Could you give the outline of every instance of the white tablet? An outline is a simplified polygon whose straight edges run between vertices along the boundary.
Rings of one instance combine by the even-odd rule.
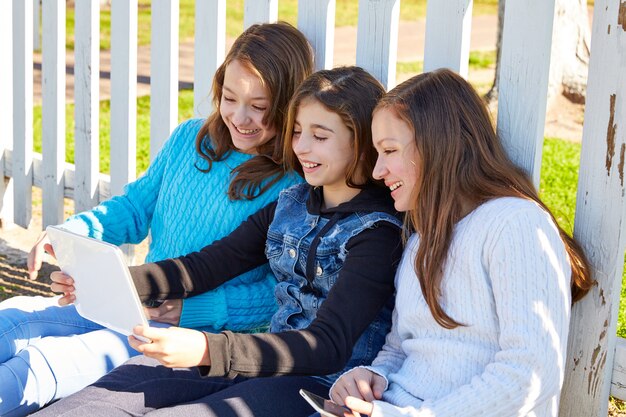
[[[125,335],[131,335],[134,326],[139,325],[148,326],[144,311],[121,250],[117,246],[98,240],[73,233],[64,229],[60,226],[48,226],[46,230],[51,242],[59,265],[62,271],[71,276],[75,280],[76,309],[80,315],[94,322]]]

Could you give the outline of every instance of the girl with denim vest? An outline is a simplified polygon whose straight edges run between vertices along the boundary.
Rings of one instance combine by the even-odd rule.
[[[282,162],[282,134],[288,102],[299,84],[313,71],[312,50],[302,33],[286,23],[253,25],[237,38],[213,79],[213,112],[209,118],[186,121],[176,128],[146,172],[140,178],[126,186],[123,194],[110,199],[91,210],[71,217],[64,225],[67,229],[116,244],[141,242],[150,232],[151,240],[147,261],[154,261],[182,255],[199,249],[228,234],[250,215],[277,198],[279,191],[302,181],[298,175],[286,172]],[[60,307],[55,297],[15,297],[0,304],[0,416],[23,416],[50,402],[79,390],[137,353],[127,345],[127,338],[80,317],[73,306]],[[186,327],[220,331],[224,329],[243,330],[266,328],[276,308],[273,293],[275,278],[267,266],[261,266],[216,289],[182,301],[169,301],[151,312],[152,319]],[[30,253],[29,269],[36,276],[47,240],[45,235]]]
[[[507,157],[482,100],[463,78],[448,69],[416,76],[388,92],[375,109],[372,123],[373,139],[378,155],[374,176],[385,181],[392,191],[396,209],[407,212],[408,223],[415,232],[409,239],[396,276],[396,301],[393,327],[384,346],[371,367],[354,369],[339,379],[331,390],[332,398],[363,415],[393,417],[519,416],[556,417],[565,364],[571,303],[583,297],[593,284],[588,264],[578,244],[561,229],[548,209],[540,200],[530,178]]]
[[[399,220],[388,190],[371,178],[375,155],[371,142],[371,113],[384,89],[372,76],[356,66],[316,72],[302,84],[290,102],[285,140],[285,162],[304,174],[307,184],[297,185],[282,192],[278,200],[251,216],[231,234],[198,252],[178,258],[132,268],[132,275],[141,298],[145,300],[189,296],[211,289],[247,270],[268,262],[278,281],[274,291],[278,309],[272,318],[269,334],[237,334],[228,331],[212,334],[177,328],[162,329],[136,327],[136,334],[152,339],[152,343],[144,344],[131,336],[131,344],[146,356],[131,360],[86,389],[42,411],[40,415],[122,415],[289,416],[309,416],[313,411],[297,392],[300,387],[324,395],[340,370],[369,363],[381,346],[390,327],[394,272],[402,250]],[[54,277],[57,291],[72,292],[71,279],[58,272]]]

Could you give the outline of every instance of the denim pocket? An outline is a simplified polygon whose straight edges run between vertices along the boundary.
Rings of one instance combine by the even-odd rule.
[[[266,241],[265,254],[268,260],[275,258],[281,255],[283,251],[284,245],[283,236],[277,233],[268,230],[268,233]]]

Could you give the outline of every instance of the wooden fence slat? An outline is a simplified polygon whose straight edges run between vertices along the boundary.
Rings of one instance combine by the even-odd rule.
[[[63,169],[65,161],[65,24],[66,6],[64,0],[44,0],[42,4],[42,22],[43,32],[47,34],[42,41],[42,146],[44,177],[42,196],[42,226],[61,223],[64,217],[63,212],[64,208],[63,193],[64,188],[63,179]]]
[[[537,188],[539,184],[539,180],[547,97],[552,32],[555,0],[520,0],[506,3],[499,72],[499,93],[497,129],[507,151],[513,162],[530,174]]]
[[[66,162],[64,166],[65,189],[64,193],[67,198],[74,198],[76,186],[76,168],[74,164]],[[43,183],[43,172],[42,155],[33,151],[32,168],[32,185],[41,188]],[[105,174],[100,173],[98,176],[98,201],[102,201],[111,198],[110,183],[110,176]],[[5,156],[5,174],[12,177],[12,164],[13,150],[7,149],[4,154]]]
[[[624,400],[626,399],[626,339],[620,337],[616,337],[615,354],[613,362],[611,381],[611,387],[610,392],[611,396]]]
[[[111,12],[111,133],[110,156],[111,188],[113,195],[122,194],[124,185],[136,178],[136,133],[137,63],[137,29],[138,7],[137,0],[112,1]]]
[[[32,43],[33,5],[32,1],[13,0],[13,24],[12,28],[13,34],[13,165],[12,176],[14,180],[14,223],[27,228],[31,219],[31,204],[33,129],[33,62]]]
[[[424,54],[424,73],[440,68],[449,68],[467,79],[469,59],[469,51],[472,17],[472,0],[457,0],[453,1],[427,1],[427,12]]]
[[[244,5],[244,30],[254,24],[261,23],[269,23],[276,22],[278,18],[278,0],[245,0]]]
[[[135,179],[136,171],[137,77],[137,44],[138,0],[112,1],[111,12],[111,109],[110,170],[111,174],[110,187],[112,195],[122,194],[125,185]],[[134,258],[134,251],[132,247],[124,244],[122,248],[128,264],[133,264]]]
[[[571,323],[565,379],[560,412],[561,416],[606,416],[616,340],[615,336],[626,241],[624,167],[626,156],[626,74],[624,70],[626,59],[626,1],[595,0],[591,48],[578,189],[574,235],[582,245],[590,262],[597,284],[588,296],[574,306]]]
[[[152,0],[152,20],[151,45],[159,47],[151,47],[150,82],[150,160],[154,159],[176,125],[178,120],[178,107],[179,21],[179,0]]]
[[[75,60],[74,85],[75,91],[75,153],[76,175],[76,188],[74,192],[75,211],[79,212],[89,209],[98,203],[99,147],[99,27],[100,5],[99,1],[85,0],[75,0],[75,44],[74,48]]]
[[[4,92],[0,97],[0,126],[2,126],[2,131],[0,134],[0,227],[6,227],[13,223],[13,181],[8,174],[6,168],[6,161],[7,157],[5,151],[12,148],[13,132],[13,66],[6,64],[12,61],[12,44],[13,40],[12,25],[12,1],[4,1],[0,3],[0,61],[6,65],[0,65],[0,91]]]
[[[195,1],[195,27],[194,44],[200,47],[194,47],[194,116],[207,118],[212,109],[211,94],[212,81],[217,68],[223,61],[225,56],[226,26],[226,0],[215,0],[210,2],[200,1]]]
[[[40,31],[41,19],[40,21],[41,15],[41,10],[40,8],[41,4],[41,0],[33,0],[33,50],[37,51],[41,49],[41,36]]]
[[[398,37],[399,11],[400,0],[359,0],[359,12],[357,30],[356,65],[361,66],[379,80],[388,91],[395,86]]]
[[[336,5],[336,0],[311,0],[306,2],[302,1],[298,2],[298,27],[304,34],[312,45],[315,55],[315,64],[316,70],[329,69],[333,67],[334,32]]]

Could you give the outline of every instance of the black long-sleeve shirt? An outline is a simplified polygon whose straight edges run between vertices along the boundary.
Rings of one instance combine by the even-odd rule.
[[[211,366],[206,373],[210,376],[264,376],[289,374],[310,375],[325,375],[341,370],[351,355],[352,347],[393,293],[393,277],[402,252],[400,232],[398,227],[387,222],[379,222],[376,227],[364,230],[346,244],[348,253],[338,278],[318,312],[317,317],[307,329],[277,333],[255,334],[238,334],[228,331],[217,334],[207,334],[210,352]],[[210,290],[248,270],[267,262],[264,251],[267,231],[274,216],[276,203],[272,203],[251,216],[228,236],[199,251],[179,258],[130,268],[141,300],[164,298],[184,298]],[[363,191],[350,202],[336,208],[343,211],[366,207],[371,211],[394,211],[389,199],[381,198],[381,190],[374,187]],[[330,213],[307,204],[308,211],[321,210],[323,215]]]

